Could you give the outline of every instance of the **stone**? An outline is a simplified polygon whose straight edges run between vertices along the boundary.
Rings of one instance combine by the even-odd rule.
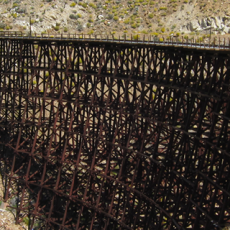
[[[223,27],[223,23],[222,18],[218,17],[214,17],[213,19],[215,24],[215,27],[218,29],[222,29]]]
[[[102,15],[98,15],[98,19],[101,20],[105,19],[104,18],[104,16]]]
[[[55,20],[57,19],[57,16],[53,14],[50,14],[49,17]]]
[[[200,26],[198,22],[198,20],[192,20],[189,25],[190,30],[192,31],[196,31],[201,30]]]
[[[207,19],[203,18],[201,21],[201,26],[202,28],[206,28],[207,26]]]

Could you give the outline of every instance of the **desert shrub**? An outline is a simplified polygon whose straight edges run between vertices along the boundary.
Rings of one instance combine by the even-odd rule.
[[[118,21],[119,19],[119,17],[118,16],[114,16],[113,19],[113,20]]]
[[[70,14],[69,17],[71,19],[77,20],[79,17],[78,15]]]
[[[141,37],[139,35],[133,35],[133,40],[137,40]]]
[[[74,2],[73,1],[70,5],[70,7],[75,7],[76,3]]]
[[[92,35],[94,32],[94,30],[91,30],[87,33],[90,35]]]
[[[83,25],[81,24],[80,23],[77,27],[78,32],[79,31],[83,31]]]
[[[20,6],[18,4],[18,3],[13,3],[13,8]]]
[[[171,28],[173,31],[176,27],[175,23],[174,26],[173,24]]]
[[[110,20],[113,19],[113,14],[109,13],[108,16],[109,21]]]
[[[24,8],[17,8],[16,7],[15,12],[20,13],[26,13],[26,9]]]
[[[79,2],[78,4],[85,8],[89,5],[86,3]]]
[[[31,24],[34,24],[35,22],[34,18],[33,20],[32,18],[30,21]]]
[[[155,14],[151,13],[147,16],[152,19],[154,16],[154,15]]]
[[[24,223],[28,226],[29,226],[29,223],[30,221],[28,217],[24,217],[23,220]]]
[[[53,27],[55,31],[57,31],[61,28],[60,27],[56,25],[57,26]]]
[[[137,24],[136,23],[132,23],[134,24],[131,24],[131,26],[133,29],[137,28]]]
[[[0,23],[0,29],[5,29],[6,25],[5,23],[1,22]]]
[[[13,18],[17,18],[17,13],[13,13],[12,16]]]
[[[91,3],[93,2],[89,3],[89,6],[95,9],[98,7],[93,3]]]

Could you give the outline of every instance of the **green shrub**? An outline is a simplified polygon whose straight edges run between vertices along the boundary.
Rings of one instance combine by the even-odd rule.
[[[167,10],[167,7],[161,7],[158,9],[163,10]]]
[[[78,15],[70,14],[69,17],[71,19],[77,20],[79,17]]]
[[[155,14],[151,13],[147,16],[151,19],[155,16],[153,15]]]
[[[87,33],[90,35],[92,35],[94,32],[94,30],[91,30]]]
[[[54,26],[56,27],[53,27],[55,31],[57,31],[61,28],[58,26]]]
[[[149,33],[145,30],[143,30],[142,32],[143,34],[147,34]]]
[[[141,37],[138,35],[134,35],[133,38],[133,40],[137,40]]]
[[[95,9],[97,8],[97,6],[91,2],[90,4],[89,2],[89,6]]]
[[[109,13],[107,17],[109,20],[113,19],[113,17],[114,17],[112,13]]]
[[[79,2],[78,4],[85,8],[89,5],[86,3]]]
[[[18,4],[17,3],[13,3],[13,8],[18,7]]]
[[[76,3],[74,2],[73,1],[70,5],[70,7],[75,7]]]
[[[29,218],[28,217],[24,217],[23,220],[24,223],[28,226],[29,226]]]
[[[137,28],[137,24],[136,23],[132,23],[134,24],[131,24],[131,26],[133,29]]]
[[[113,20],[118,21],[119,19],[119,17],[118,16],[114,16],[113,19]]]
[[[30,21],[31,24],[34,24],[35,22],[34,18],[33,20],[32,18]]]
[[[17,13],[14,13],[12,14],[13,18],[17,18]]]
[[[6,25],[5,23],[1,22],[0,23],[0,29],[5,29]]]
[[[77,29],[79,31],[83,31],[83,25],[82,24],[78,24]]]

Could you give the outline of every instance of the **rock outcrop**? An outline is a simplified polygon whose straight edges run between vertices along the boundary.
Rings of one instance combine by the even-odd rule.
[[[211,29],[214,33],[214,31],[222,33],[229,33],[230,29],[230,17],[224,16],[226,17],[210,17],[199,19],[195,19],[191,21],[184,26],[184,29],[186,29],[191,32],[197,32],[209,30]]]

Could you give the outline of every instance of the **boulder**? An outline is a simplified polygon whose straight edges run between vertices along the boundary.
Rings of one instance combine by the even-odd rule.
[[[218,29],[223,29],[223,27],[224,27],[222,18],[218,17],[214,17],[213,19],[215,24],[215,28]]]
[[[201,30],[201,28],[199,24],[198,20],[193,20],[189,23],[188,28],[190,31],[197,31]]]
[[[207,23],[207,19],[205,18],[204,17],[201,21],[200,26],[201,24],[202,29],[206,29],[208,27]]]

